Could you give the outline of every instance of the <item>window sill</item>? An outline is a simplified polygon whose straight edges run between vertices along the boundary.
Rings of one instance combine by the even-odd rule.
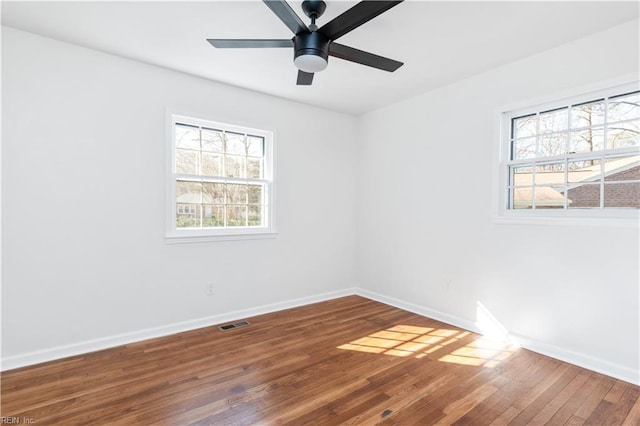
[[[164,240],[166,244],[178,244],[201,243],[213,242],[232,241],[252,240],[275,239],[279,235],[275,232],[261,232],[257,233],[224,234],[183,235],[177,234],[170,235],[166,235]]]
[[[495,224],[508,225],[531,225],[554,226],[582,226],[591,227],[595,226],[610,227],[633,228],[638,228],[640,223],[639,216],[615,217],[578,217],[574,216],[568,217],[548,216],[544,217],[536,216],[537,217],[522,215],[501,215],[491,217],[491,222]]]

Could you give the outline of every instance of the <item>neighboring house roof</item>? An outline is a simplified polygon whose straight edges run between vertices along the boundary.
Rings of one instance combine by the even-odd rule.
[[[177,203],[182,204],[200,204],[201,202],[201,194],[199,193],[188,193],[177,196]]]
[[[200,192],[196,193],[187,193],[176,196],[176,202],[179,204],[202,204],[200,203],[209,204],[221,204],[222,202],[218,199],[217,199],[206,193],[202,194],[202,199]]]
[[[631,157],[623,157],[616,160],[612,160],[605,162],[604,173],[605,178],[625,171],[635,167],[640,166],[640,156],[633,156]],[[590,181],[595,181],[600,179],[601,172],[599,164],[590,167],[569,172],[569,183],[584,183]]]
[[[562,194],[551,187],[536,187],[535,195],[536,201],[536,206],[549,207],[562,207],[564,204],[564,197]],[[530,208],[532,204],[532,199],[533,187],[514,188],[514,208]]]

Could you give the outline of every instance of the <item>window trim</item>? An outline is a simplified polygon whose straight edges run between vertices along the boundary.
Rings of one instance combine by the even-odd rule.
[[[568,105],[640,90],[640,81],[635,74],[624,76],[594,84],[524,101],[501,107],[495,110],[494,131],[494,155],[492,211],[491,222],[501,224],[610,226],[638,228],[640,221],[640,210],[608,209],[540,209],[536,210],[508,208],[508,200],[510,149],[511,118],[520,115],[551,110]],[[626,149],[627,153],[640,153],[640,148]],[[552,160],[551,156],[542,161]]]
[[[245,240],[268,239],[277,237],[276,225],[275,184],[274,174],[275,166],[275,153],[274,132],[251,127],[219,122],[206,119],[201,114],[185,113],[178,113],[168,108],[165,112],[165,146],[166,150],[165,155],[165,232],[164,239],[166,244]],[[204,127],[210,127],[222,129],[229,132],[248,133],[265,138],[263,171],[264,175],[262,179],[268,188],[265,206],[266,226],[262,227],[239,227],[216,229],[217,228],[181,229],[176,228],[176,180],[179,176],[175,169],[175,126],[176,122]],[[233,180],[238,178],[228,178]]]

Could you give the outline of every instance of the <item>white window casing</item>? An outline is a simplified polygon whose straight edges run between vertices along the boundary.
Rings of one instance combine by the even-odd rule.
[[[170,243],[199,242],[250,239],[273,238],[276,234],[275,221],[274,154],[273,132],[217,122],[187,115],[167,112],[167,151],[165,192],[166,196],[165,217],[165,242]]]

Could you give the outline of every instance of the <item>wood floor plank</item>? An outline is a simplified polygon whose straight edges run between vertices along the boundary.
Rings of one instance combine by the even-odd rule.
[[[586,424],[609,425],[617,425],[622,423],[629,413],[640,394],[640,390],[629,384],[617,381],[602,401],[601,400],[592,413],[586,420]]]
[[[640,397],[638,400],[637,398],[628,414],[622,423],[624,425],[639,425],[640,423]]]
[[[502,387],[495,393],[490,396],[487,400],[475,407],[453,424],[458,425],[466,425],[489,424],[501,416],[511,416],[511,412],[507,412],[521,395],[529,389],[524,385],[533,382],[538,375],[539,369],[529,368],[532,364],[532,360],[538,356],[528,351],[519,351],[516,356],[512,357],[508,363],[497,367],[499,374],[505,378],[507,384]]]
[[[595,409],[604,398],[615,383],[615,379],[608,377],[604,377],[595,388],[589,390],[589,394],[585,400],[578,409],[575,414],[577,416],[583,419],[588,419]]]
[[[562,425],[568,422],[575,414],[580,407],[590,394],[592,390],[596,388],[605,377],[596,373],[588,372],[589,375],[579,392],[577,392],[569,398],[551,418],[548,423],[550,425]]]
[[[534,417],[576,376],[579,372],[579,368],[563,363],[548,376],[528,392],[529,401],[527,407],[522,410],[511,422],[514,426],[519,425],[529,425]]]
[[[496,405],[496,411],[502,411],[498,416],[494,418],[490,424],[495,425],[501,425],[510,424],[526,407],[532,400],[529,393],[545,379],[549,379],[562,363],[553,359],[534,355],[527,360],[526,366],[523,366],[523,374],[515,378],[513,386],[509,389],[511,393],[507,395],[502,395],[503,399]],[[544,388],[545,381],[542,385]]]
[[[541,409],[531,421],[530,425],[545,425],[550,424],[550,420],[563,405],[574,395],[581,390],[584,383],[591,374],[591,372],[582,369],[568,384],[549,401],[545,407]]]
[[[508,345],[494,342],[456,327],[357,296],[351,296],[249,318],[251,326],[227,332],[209,327],[1,373],[1,416],[26,417],[41,425],[267,425],[276,424],[305,425],[482,425],[535,424],[640,425],[640,387]]]
[[[496,377],[467,394],[458,399],[454,402],[446,406],[443,410],[445,416],[439,419],[436,423],[436,425],[450,425],[459,419],[476,406],[484,401],[498,390],[500,386],[493,383],[499,381],[500,377]]]

